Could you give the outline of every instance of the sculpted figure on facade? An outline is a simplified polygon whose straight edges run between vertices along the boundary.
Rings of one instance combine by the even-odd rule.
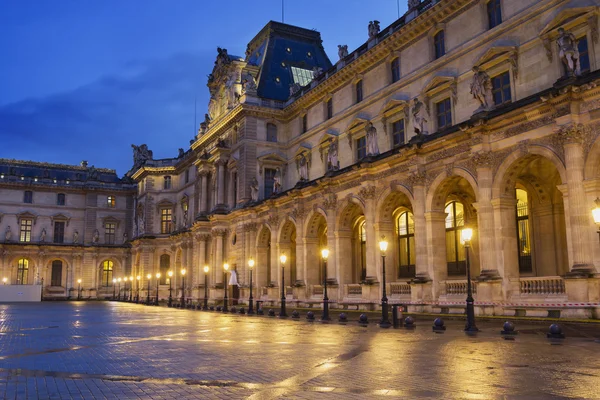
[[[47,233],[45,228],[43,228],[40,235],[40,242],[43,243],[45,242]]]
[[[348,56],[348,45],[338,45],[338,55],[340,60],[341,60]]]
[[[492,88],[493,90],[491,79],[487,73],[476,66],[472,67],[473,75],[473,79],[471,85],[471,93],[475,99],[479,101],[480,107],[476,111],[476,113],[482,111],[488,111],[492,109],[494,105],[492,95]]]
[[[327,170],[330,171],[335,171],[339,169],[338,150],[337,142],[333,139],[335,138],[330,138],[330,143],[328,148],[327,163]]]
[[[366,156],[375,156],[381,154],[378,147],[377,134],[377,130],[373,124],[369,122],[366,127]]]
[[[123,235],[123,239],[122,243],[124,244],[127,243],[128,239],[128,235],[127,232],[124,232]]]
[[[425,105],[417,97],[413,101],[412,112],[413,122],[415,133],[420,134],[428,134],[427,128],[427,124],[429,116]]]
[[[5,233],[5,242],[10,242],[12,238],[12,233],[10,225],[8,226],[7,227]]]
[[[152,151],[149,150],[147,145],[143,144],[139,146],[132,144],[134,165],[135,167],[143,165],[147,160],[152,160],[153,156]]]
[[[79,240],[79,233],[76,229],[73,234],[73,244],[78,244]]]
[[[316,66],[314,66],[312,71],[313,79],[317,79],[321,76],[323,72],[323,68]]]
[[[278,167],[273,178],[273,194],[276,194],[281,193],[282,189],[281,176],[281,171]]]
[[[188,210],[184,210],[183,215],[183,227],[187,227],[188,225]]]
[[[259,185],[258,181],[255,176],[250,183],[251,196],[251,200],[254,202],[258,201],[259,189]]]
[[[255,94],[256,94],[257,88],[257,84],[256,80],[252,74],[248,72],[243,75],[242,80],[242,93]]]
[[[300,180],[300,182],[305,182],[309,180],[309,163],[305,155],[305,153],[302,153],[297,163]]]
[[[96,229],[93,234],[92,241],[93,244],[97,244],[99,241],[99,231],[100,230]]]
[[[374,38],[379,34],[380,30],[380,22],[376,20],[374,21],[370,21],[368,27],[369,40]]]
[[[408,0],[408,10],[410,10],[417,7],[421,2],[421,0]]]
[[[559,59],[566,65],[568,76],[577,76],[581,75],[580,60],[580,55],[578,49],[578,42],[575,36],[571,33],[565,31],[562,27],[558,29],[559,36],[557,42],[559,50]]]
[[[208,115],[210,119],[213,119],[217,117],[217,111],[218,105],[217,101],[214,96],[215,95],[211,95],[208,106]]]

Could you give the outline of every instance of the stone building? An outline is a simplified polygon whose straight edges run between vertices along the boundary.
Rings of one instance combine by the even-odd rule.
[[[600,247],[591,211],[600,192],[600,83],[599,4],[598,0],[410,0],[408,13],[383,30],[374,19],[365,30],[365,43],[351,53],[343,43],[333,64],[324,52],[319,32],[270,21],[248,45],[245,56],[233,56],[220,47],[208,85],[210,97],[208,112],[188,150],[180,149],[177,158],[155,160],[146,145],[134,146],[134,166],[125,177],[137,182],[131,237],[131,276],[141,276],[136,288],[167,298],[170,284],[178,297],[183,286],[186,298],[203,298],[206,278],[211,303],[222,303],[226,289],[232,301],[247,303],[250,283],[249,259],[256,261],[252,271],[254,299],[278,304],[282,291],[288,302],[301,305],[319,304],[323,296],[323,283],[327,278],[330,301],[339,306],[378,307],[383,292],[382,259],[378,244],[383,235],[390,244],[386,254],[386,289],[391,303],[402,303],[417,311],[464,312],[467,261],[474,281],[477,313],[598,317],[600,310]],[[468,250],[460,238],[466,226],[475,230]],[[331,250],[326,264],[320,257],[321,248]],[[185,269],[185,285],[180,271]]]
[[[119,179],[114,170],[88,167],[86,161],[80,166],[74,166],[0,159],[0,274],[4,284],[21,285],[43,284],[43,296],[47,299],[62,299],[79,295],[85,298],[102,298],[111,297],[113,292],[113,279],[124,276],[130,265],[128,237],[131,227],[136,184],[131,181]]]

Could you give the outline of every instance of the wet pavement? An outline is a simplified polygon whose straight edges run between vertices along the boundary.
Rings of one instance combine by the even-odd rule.
[[[600,330],[593,324],[580,329],[577,325],[565,326],[566,340],[550,342],[545,335],[549,323],[516,322],[519,333],[513,341],[500,336],[502,321],[477,322],[481,332],[474,337],[463,334],[461,321],[446,321],[447,331],[433,334],[431,317],[416,317],[416,330],[382,330],[372,323],[365,327],[358,326],[353,316],[348,325],[311,323],[295,320],[183,310],[110,302],[55,303],[0,305],[0,398],[7,399],[253,399],[359,399],[374,398],[435,399],[600,399]]]

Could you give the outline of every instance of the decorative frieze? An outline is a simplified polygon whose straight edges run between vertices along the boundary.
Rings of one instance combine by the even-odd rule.
[[[361,188],[358,194],[363,200],[371,200],[375,198],[376,194],[376,187],[371,185],[366,187]]]
[[[444,149],[431,155],[426,158],[426,163],[431,163],[436,161],[454,156],[458,154],[469,152],[470,148],[470,143],[464,143],[457,146],[448,149]]]
[[[211,232],[213,237],[223,237],[227,235],[228,230],[224,228],[213,228]]]
[[[591,131],[590,127],[580,123],[578,124],[570,123],[572,124],[563,125],[557,130],[556,135],[561,143],[563,143],[563,145],[568,144],[577,143],[582,144],[586,147],[591,146],[590,140],[591,136]]]
[[[338,202],[337,195],[335,194],[328,194],[330,195],[326,195],[323,201],[323,208],[327,210],[334,210],[337,208]]]

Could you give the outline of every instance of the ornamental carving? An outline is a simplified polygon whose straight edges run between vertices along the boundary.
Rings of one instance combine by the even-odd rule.
[[[337,207],[337,195],[333,194],[331,194],[326,197],[325,198],[323,202],[323,208],[327,210],[335,210]]]
[[[590,127],[580,123],[578,124],[568,124],[560,127],[556,133],[556,134],[560,141],[564,144],[562,145],[575,143],[582,144],[586,147],[592,144],[590,143],[591,135],[591,131]]]
[[[292,210],[290,214],[291,217],[297,220],[302,220],[308,213],[306,209],[302,208],[296,208]]]
[[[529,131],[551,124],[555,122],[555,116],[551,115],[548,115],[533,121],[531,121],[509,128],[504,132],[499,134],[499,138],[495,135],[494,139],[499,139],[511,137]]]
[[[275,214],[276,215],[270,215],[268,219],[268,223],[271,227],[275,227],[279,225],[280,218],[279,216]]]
[[[474,163],[477,168],[492,168],[495,162],[497,157],[495,153],[491,151],[481,151],[472,154],[471,157]]]
[[[199,234],[195,236],[195,237],[197,241],[202,241],[206,242],[210,240],[211,239],[211,235],[209,234]]]
[[[368,186],[360,189],[359,193],[358,193],[360,197],[364,200],[370,200],[375,198],[376,194],[376,187],[374,186]]]
[[[594,100],[586,102],[582,104],[581,103],[580,110],[582,112],[586,112],[594,110],[600,108],[600,98]]]
[[[422,171],[418,171],[413,173],[408,176],[407,180],[410,185],[414,187],[415,186],[425,186],[428,184],[429,178],[426,172]]]
[[[458,154],[469,152],[470,148],[470,143],[466,143],[453,147],[449,149],[444,149],[427,157],[426,162],[429,163],[454,156]]]
[[[258,224],[254,222],[252,222],[244,225],[243,230],[245,232],[256,232],[258,229]]]
[[[223,228],[216,228],[211,231],[213,237],[223,237],[227,235],[228,230]]]

